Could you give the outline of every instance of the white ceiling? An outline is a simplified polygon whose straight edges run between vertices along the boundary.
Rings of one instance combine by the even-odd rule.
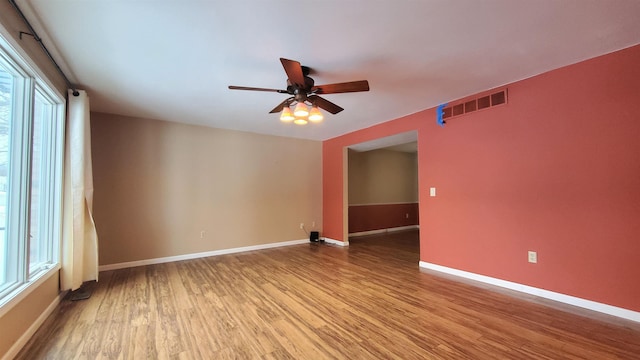
[[[210,0],[17,0],[20,6],[72,82],[89,93],[92,109],[96,111],[301,138],[324,140],[560,67],[640,43],[640,0],[329,0],[317,1],[285,0]],[[227,85],[285,88],[286,76],[279,61],[280,57],[297,60],[313,69],[311,76],[319,84],[368,79],[371,92],[324,95],[346,110],[336,115],[326,114],[323,124],[302,127],[279,122],[278,115],[267,113],[285,98],[285,94],[228,90]]]

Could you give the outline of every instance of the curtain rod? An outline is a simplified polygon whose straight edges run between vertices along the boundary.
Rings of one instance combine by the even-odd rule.
[[[30,33],[20,31],[20,39],[22,39],[22,35],[27,35],[31,36],[38,42],[40,46],[59,73],[63,78],[68,88],[73,89],[73,96],[79,96],[79,92],[71,83],[58,64],[53,57],[44,44],[42,40],[37,34],[34,29],[29,22],[14,0],[8,0],[9,2],[14,8],[18,13],[23,21],[29,29]]]

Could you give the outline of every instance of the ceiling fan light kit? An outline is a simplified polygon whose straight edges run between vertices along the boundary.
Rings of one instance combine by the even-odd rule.
[[[276,113],[281,112],[280,120],[287,123],[292,121],[296,124],[301,125],[305,125],[310,121],[316,123],[323,121],[323,116],[319,109],[321,108],[332,114],[336,114],[345,109],[319,96],[318,94],[326,94],[369,91],[369,85],[367,80],[356,81],[315,86],[313,79],[308,76],[310,68],[303,66],[297,61],[280,58],[280,60],[288,77],[286,90],[238,86],[228,86],[232,90],[241,90],[275,92],[288,94],[293,96],[286,99],[269,112]],[[290,107],[295,104],[293,115]],[[306,104],[312,105],[310,112]]]
[[[308,108],[307,107],[304,103],[300,102],[296,104],[294,111],[294,116],[303,118],[308,116],[309,114]]]
[[[291,111],[290,107],[286,106],[285,106],[280,117],[280,120],[287,123],[292,121],[295,120],[295,117]]]
[[[316,105],[312,105],[310,112],[304,103],[297,103],[293,112],[293,114],[291,110],[290,106],[284,106],[280,118],[282,122],[288,123],[293,121],[294,124],[301,125],[306,125],[309,121],[315,123],[321,122],[324,118],[322,114]]]
[[[308,119],[312,122],[320,122],[323,120],[323,116],[321,112],[316,105],[313,105],[311,110],[310,111]]]

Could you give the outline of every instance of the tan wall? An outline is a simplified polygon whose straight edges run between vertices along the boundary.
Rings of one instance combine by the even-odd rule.
[[[0,318],[0,359],[4,356],[11,347],[58,296],[58,275],[56,274],[39,286]],[[61,93],[66,94],[66,87],[64,82],[41,49],[37,42],[26,35],[21,41],[18,36],[20,31],[28,31],[24,24],[8,1],[0,1],[0,22],[22,49],[50,80]]]
[[[321,142],[278,137],[107,114],[92,113],[92,138],[95,194],[94,203],[94,215],[99,237],[100,261],[102,265],[294,240],[304,239],[308,236],[298,226],[305,222],[309,231],[312,221],[319,227],[322,222]]]
[[[29,32],[28,28],[8,1],[0,1],[0,22],[4,28],[8,31],[17,44],[33,62],[35,66],[41,70],[49,79],[61,94],[66,94],[66,85],[64,81],[39,45],[37,41],[32,37],[25,35],[20,39],[19,32]],[[23,2],[19,2],[21,9],[24,5]],[[45,46],[50,47],[50,44],[45,43]],[[37,34],[41,36],[44,34]]]
[[[349,205],[400,203],[418,202],[417,163],[417,154],[382,149],[363,152],[349,151]]]
[[[55,301],[58,295],[59,281],[57,273],[50,277],[28,295],[20,302],[0,318],[0,358],[3,358],[5,355],[16,342],[29,328],[47,308],[50,305]]]

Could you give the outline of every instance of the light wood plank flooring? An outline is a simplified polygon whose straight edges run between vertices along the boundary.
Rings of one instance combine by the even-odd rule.
[[[418,232],[403,233],[352,239],[348,248],[322,244],[308,244],[157,265],[103,272],[99,283],[89,285],[93,292],[91,299],[75,302],[64,300],[19,354],[18,359],[386,359],[640,359],[640,324],[512,292],[448,277],[418,268]]]

